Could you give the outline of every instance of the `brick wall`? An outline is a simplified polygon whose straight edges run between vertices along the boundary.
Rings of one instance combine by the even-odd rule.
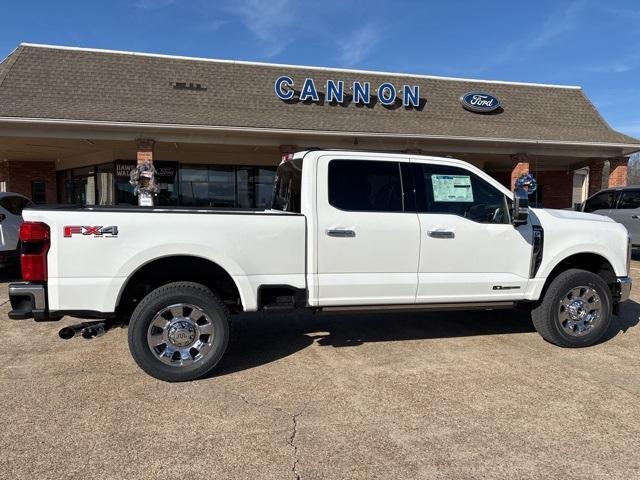
[[[535,177],[538,183],[542,188],[542,203],[545,208],[558,208],[560,209],[573,207],[572,206],[573,172],[561,171],[539,171]]]
[[[11,160],[0,163],[0,181],[6,182],[6,190],[12,192],[16,192],[31,198],[31,182],[34,180],[41,180],[45,182],[46,190],[46,203],[57,203],[57,192],[55,162],[51,161],[14,161]]]

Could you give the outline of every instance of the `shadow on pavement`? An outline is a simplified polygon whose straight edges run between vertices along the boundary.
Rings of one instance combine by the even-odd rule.
[[[613,315],[610,327],[599,343],[607,342],[616,336],[621,333],[626,333],[628,329],[636,326],[640,321],[640,304],[632,300],[628,300],[620,304],[620,314],[617,316]]]
[[[488,311],[445,312],[357,313],[339,313],[248,314],[238,316],[234,324],[235,339],[230,350],[214,374],[218,376],[248,369],[275,361],[293,354],[313,344],[338,348],[353,347],[372,342],[385,342],[505,334],[529,333],[535,331],[529,317],[528,313],[511,309]]]
[[[519,334],[535,332],[528,313],[514,309],[507,310],[445,312],[357,313],[329,313],[315,314],[308,312],[286,313],[264,313],[239,315],[234,323],[235,337],[230,350],[213,375],[218,376],[249,369],[284,358],[308,347],[314,343],[323,346],[338,348],[355,347],[366,343],[492,335]],[[620,316],[613,316],[610,327],[600,343],[608,341],[638,324],[640,319],[640,303],[630,300],[622,304]]]

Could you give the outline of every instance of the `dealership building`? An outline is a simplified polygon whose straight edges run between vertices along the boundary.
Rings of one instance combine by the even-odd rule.
[[[474,164],[511,188],[516,178],[526,171],[536,176],[539,187],[533,200],[544,207],[567,208],[603,187],[626,185],[628,155],[640,149],[640,141],[611,129],[580,87],[477,80],[223,60],[27,44],[21,44],[0,65],[0,190],[23,193],[38,203],[137,204],[128,175],[137,162],[153,161],[160,187],[156,202],[160,205],[207,205],[221,207],[264,208],[270,196],[275,170],[283,155],[307,148],[331,148],[428,154],[458,158]]]

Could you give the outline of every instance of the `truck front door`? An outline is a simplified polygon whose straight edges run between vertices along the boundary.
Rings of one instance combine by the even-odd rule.
[[[413,163],[418,216],[421,224],[421,249],[418,272],[419,282],[416,303],[443,303],[501,301],[523,298],[530,274],[532,251],[532,229],[530,223],[516,228],[510,223],[509,202],[502,192],[474,172],[460,167],[443,164]]]
[[[414,304],[417,285],[417,270],[420,241],[420,227],[413,200],[413,192],[406,196],[403,190],[403,185],[401,164],[409,165],[408,159],[404,162],[377,156],[372,158],[338,158],[327,155],[319,157],[317,168],[317,276],[319,306],[407,304]]]

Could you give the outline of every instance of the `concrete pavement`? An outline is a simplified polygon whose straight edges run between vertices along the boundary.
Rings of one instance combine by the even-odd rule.
[[[0,331],[4,340],[0,355],[0,478],[33,479],[245,478],[258,479],[375,479],[404,478],[439,479],[640,478],[640,326],[640,289],[634,286],[633,299],[623,306],[623,315],[616,318],[605,343],[587,349],[567,350],[547,344],[535,332],[527,316],[516,311],[332,315],[273,315],[245,316],[238,319],[238,340],[216,375],[192,383],[166,384],[143,374],[129,356],[124,328],[90,341],[58,339],[57,330],[75,321],[67,318],[54,324],[7,320],[6,286],[0,286]],[[640,262],[633,262],[636,285],[640,286]]]

